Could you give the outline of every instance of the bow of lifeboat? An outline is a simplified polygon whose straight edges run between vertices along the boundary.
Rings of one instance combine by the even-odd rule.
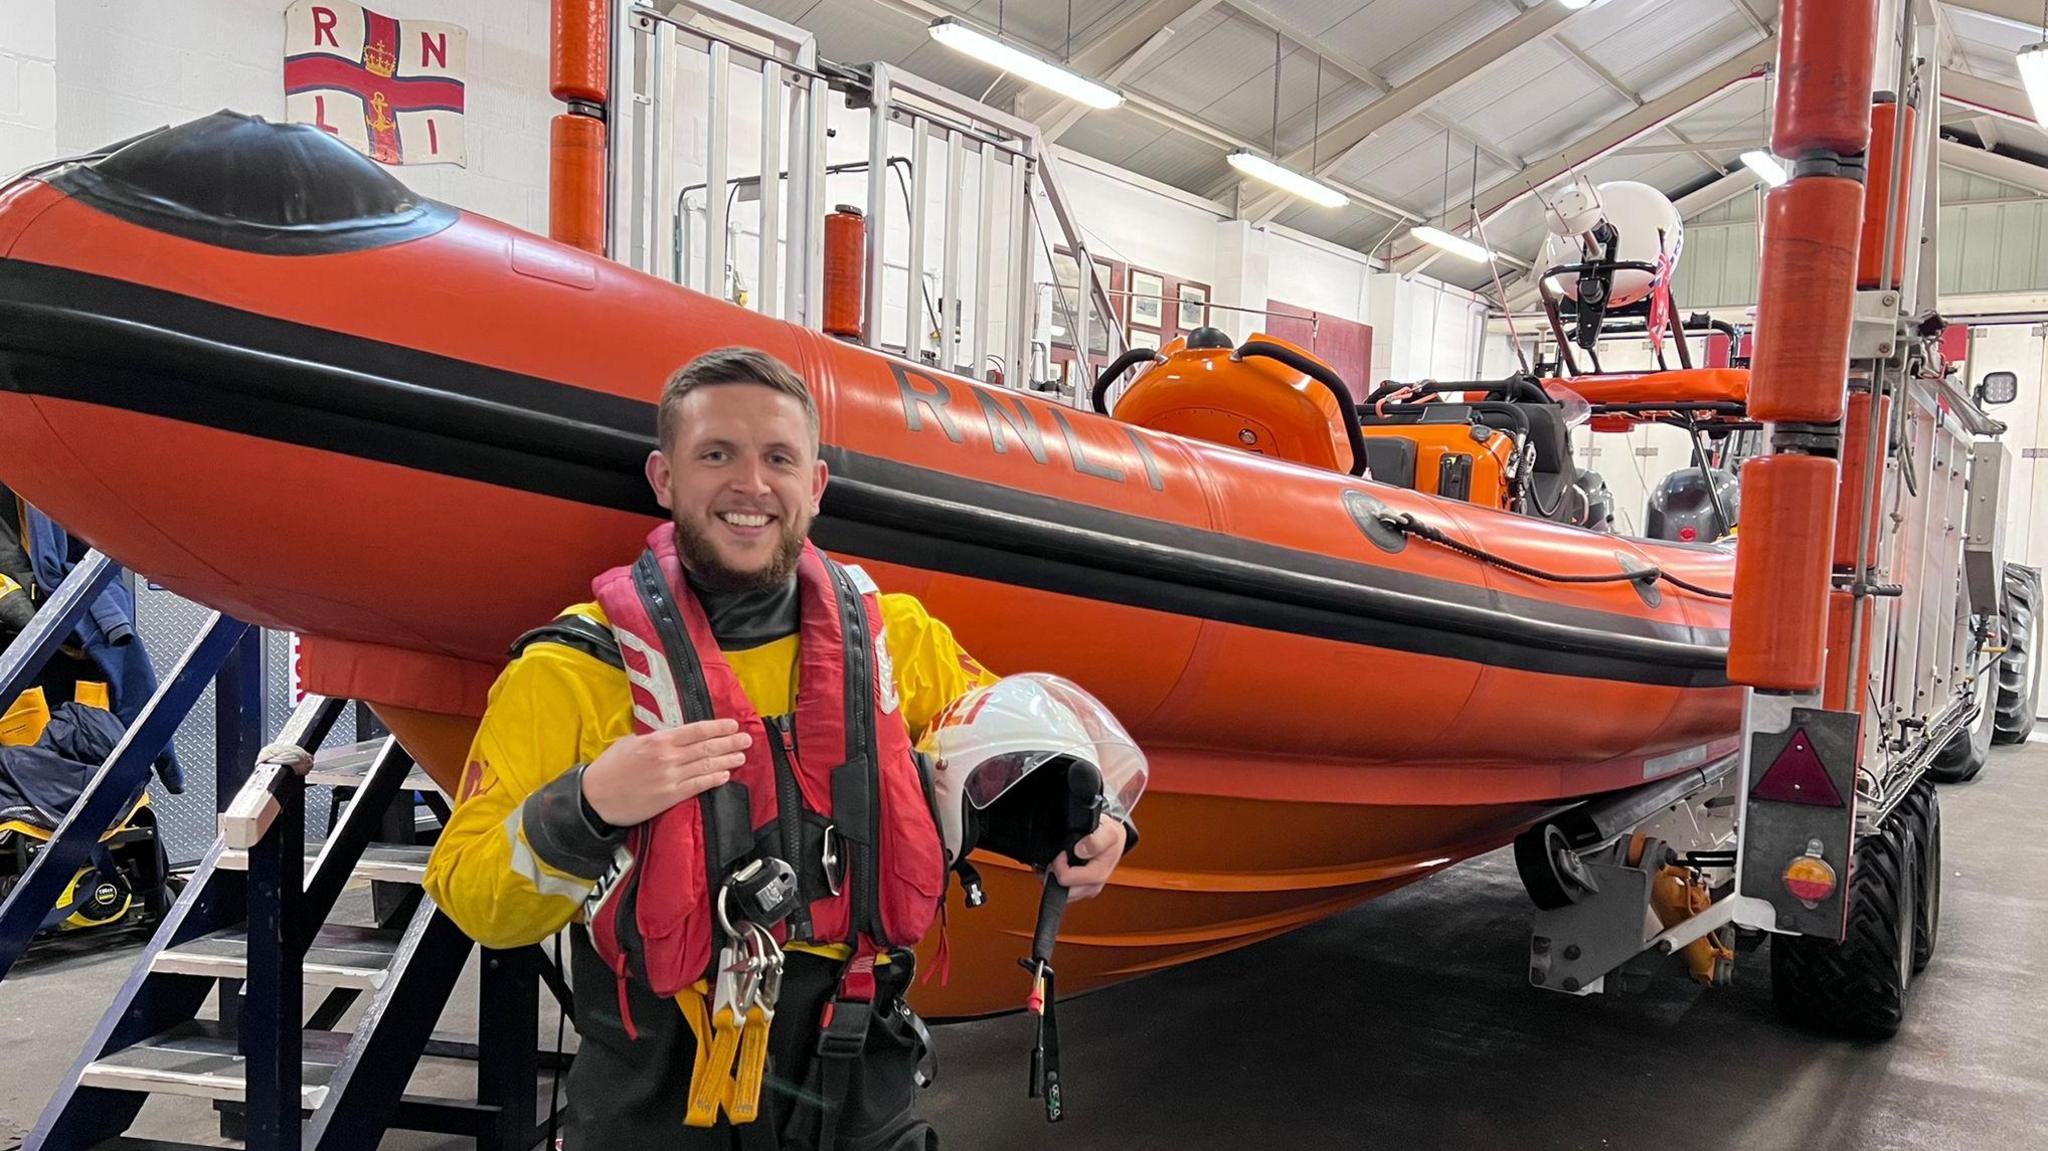
[[[1293,928],[1494,846],[1560,805],[1680,770],[1734,747],[1739,698],[1723,677],[1726,605],[1662,583],[1546,583],[1386,529],[1383,516],[1409,512],[1455,539],[1549,572],[1611,575],[1657,567],[1709,589],[1731,583],[1729,553],[1618,538],[1473,507],[1123,424],[837,342],[414,195],[373,164],[315,131],[220,113],[0,190],[0,479],[134,570],[190,598],[258,624],[302,633],[309,689],[371,701],[445,787],[458,791],[468,738],[511,639],[588,594],[590,576],[631,557],[660,513],[641,479],[660,384],[677,365],[717,345],[752,344],[794,365],[816,390],[832,481],[813,538],[893,591],[917,594],[991,668],[1065,673],[1103,697],[1153,755],[1153,785],[1138,814],[1145,840],[1106,895],[1071,912],[1060,973],[1074,991],[1240,946]],[[1010,1009],[1019,1000],[1013,963],[1032,927],[1031,876],[990,865],[990,907],[952,914],[953,979],[920,989],[921,1006],[942,1016]]]

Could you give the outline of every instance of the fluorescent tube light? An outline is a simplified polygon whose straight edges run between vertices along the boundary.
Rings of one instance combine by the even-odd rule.
[[[1122,93],[1004,42],[952,17],[943,17],[929,25],[929,35],[938,43],[1069,99],[1099,110],[1115,108],[1124,102]]]
[[[1485,263],[1491,261],[1491,253],[1484,247],[1472,241],[1431,226],[1424,225],[1412,228],[1409,234],[1413,239],[1438,247],[1449,253],[1471,261]]]
[[[1741,154],[1740,161],[1768,185],[1775,188],[1788,182],[1789,175],[1781,162],[1767,151],[1761,150],[1751,150]]]
[[[2044,111],[2048,111],[2048,41],[2022,47],[2017,54],[2017,67],[2028,95],[2037,123],[2041,123]]]
[[[1227,158],[1229,163],[1240,172],[1271,184],[1283,190],[1324,207],[1340,207],[1349,202],[1348,196],[1340,190],[1248,150],[1240,149],[1229,153]]]

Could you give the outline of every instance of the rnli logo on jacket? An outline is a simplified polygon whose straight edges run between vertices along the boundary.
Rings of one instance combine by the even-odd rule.
[[[890,714],[896,711],[900,703],[893,662],[885,633],[877,632],[875,639],[878,684],[881,692],[881,701],[884,714]]]
[[[463,803],[490,790],[495,781],[495,777],[490,771],[487,762],[483,760],[471,760],[467,764],[457,792],[457,804]]]
[[[626,845],[616,846],[610,864],[586,897],[584,901],[586,920],[594,923],[611,897],[620,889],[620,882],[633,867],[635,859]]]
[[[338,0],[300,0],[288,7],[284,74],[287,120],[318,127],[386,165],[437,163],[466,164],[464,133],[466,30],[455,24],[396,19]]]

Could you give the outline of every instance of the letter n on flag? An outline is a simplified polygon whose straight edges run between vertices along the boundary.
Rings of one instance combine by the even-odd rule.
[[[342,0],[298,0],[288,8],[284,67],[287,119],[329,131],[360,152],[388,165],[438,163],[466,164],[464,133],[466,31],[456,24],[395,19]]]

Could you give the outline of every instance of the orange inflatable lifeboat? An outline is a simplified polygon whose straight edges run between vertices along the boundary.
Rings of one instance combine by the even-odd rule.
[[[1107,701],[1153,757],[1142,845],[1104,896],[1072,909],[1061,954],[1062,985],[1074,991],[1223,951],[1300,926],[1500,844],[1563,804],[1671,775],[1735,747],[1740,699],[1725,677],[1726,602],[1733,561],[1724,551],[1619,538],[1350,476],[1346,431],[1298,437],[1311,462],[1245,451],[971,382],[743,310],[414,194],[322,133],[220,113],[0,190],[0,478],[137,572],[251,623],[302,632],[309,690],[369,700],[442,784],[453,782],[487,689],[513,637],[587,594],[592,573],[630,559],[659,513],[641,477],[659,385],[675,366],[716,345],[753,344],[794,365],[816,389],[831,480],[814,538],[896,591],[915,593],[993,669],[1061,672]],[[952,909],[953,978],[919,988],[920,1007],[939,1017],[1011,1009],[1019,996],[1014,958],[1033,924],[1031,876],[989,863],[989,907]],[[1344,414],[1270,360],[1258,372],[1342,426]]]

